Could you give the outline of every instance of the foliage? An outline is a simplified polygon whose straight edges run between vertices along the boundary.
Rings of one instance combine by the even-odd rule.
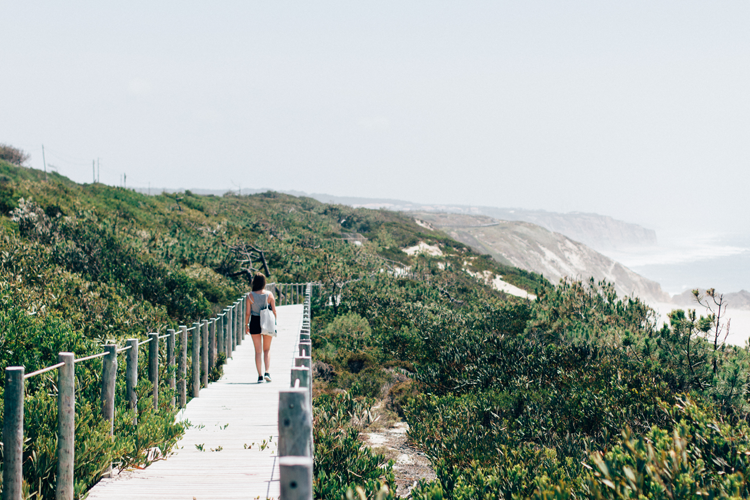
[[[746,496],[744,477],[747,406],[747,350],[726,346],[715,347],[706,333],[705,321],[692,312],[674,311],[669,324],[658,328],[653,311],[635,297],[619,298],[610,283],[563,281],[557,287],[540,287],[537,301],[503,300],[482,287],[461,286],[461,279],[447,271],[441,278],[452,285],[458,305],[430,287],[433,278],[415,281],[380,275],[345,287],[338,316],[334,318],[324,310],[316,311],[315,355],[338,373],[331,381],[315,381],[322,391],[350,390],[368,383],[381,384],[381,395],[387,402],[399,398],[409,429],[409,440],[430,457],[438,477],[411,490],[412,499],[540,498],[686,498],[700,492],[722,498]],[[380,371],[351,373],[341,353],[364,353]],[[367,318],[370,335],[335,334],[341,324]],[[403,367],[410,376],[407,396],[387,376],[390,367]],[[641,487],[633,488],[628,464],[638,462],[640,469],[632,469]]]
[[[79,356],[96,353],[105,340],[120,343],[213,315],[248,285],[248,274],[262,268],[261,251],[269,268],[269,282],[319,282],[313,301],[313,351],[315,358],[315,489],[317,498],[395,498],[394,465],[364,445],[358,436],[372,421],[373,405],[391,410],[409,424],[409,441],[431,459],[438,479],[419,484],[410,494],[418,499],[533,498],[682,498],[699,494],[721,498],[746,497],[748,351],[721,343],[722,316],[675,310],[667,325],[657,325],[654,312],[636,297],[618,297],[610,283],[565,281],[553,286],[537,275],[498,264],[438,231],[428,231],[403,214],[330,205],[271,192],[250,196],[199,197],[189,192],[148,197],[128,190],[99,184],[78,185],[53,172],[45,183],[40,172],[0,163],[0,364],[24,364],[29,371],[54,363],[60,350],[72,350]],[[139,384],[138,427],[132,424],[135,413],[124,408],[124,382],[118,377],[115,439],[108,439],[98,419],[100,360],[77,366],[77,450],[76,495],[82,495],[111,461],[120,466],[142,465],[169,451],[183,429],[174,423],[168,387],[158,409],[151,408],[148,383]],[[28,494],[50,499],[56,469],[54,379],[44,375],[27,381],[27,442],[24,466]],[[480,277],[497,276],[538,295],[535,301],[506,296]],[[441,248],[442,256],[408,255],[400,250],[421,242]]]
[[[395,498],[395,489],[394,476],[392,471],[393,461],[388,461],[381,455],[375,454],[358,439],[359,432],[363,426],[369,423],[371,400],[358,400],[345,393],[334,396],[322,395],[314,401],[314,430],[313,439],[315,444],[314,465],[314,497],[321,499],[345,498],[348,490],[354,490],[359,486],[363,494],[369,497],[377,496],[384,484],[391,493],[386,495],[378,495],[379,500]]]
[[[4,161],[17,166],[23,166],[30,157],[29,154],[19,149],[9,145],[5,144],[0,144],[0,160]]]

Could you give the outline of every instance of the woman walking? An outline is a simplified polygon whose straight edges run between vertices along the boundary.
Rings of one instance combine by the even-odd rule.
[[[270,371],[270,348],[273,336],[269,334],[261,334],[261,323],[260,318],[261,310],[269,308],[273,311],[274,316],[277,317],[274,298],[273,294],[265,289],[266,282],[264,274],[259,273],[254,276],[252,283],[252,290],[247,299],[250,303],[250,307],[246,308],[247,312],[245,320],[245,325],[247,325],[247,331],[251,336],[255,351],[255,360],[258,373],[258,384],[264,381],[271,382]],[[262,368],[265,363],[265,372]]]

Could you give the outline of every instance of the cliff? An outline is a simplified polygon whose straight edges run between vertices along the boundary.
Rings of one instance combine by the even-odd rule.
[[[470,246],[479,252],[489,254],[499,262],[542,274],[553,283],[566,276],[587,281],[591,277],[598,281],[604,279],[615,284],[618,293],[625,295],[635,295],[649,302],[660,302],[669,301],[669,297],[656,282],[646,279],[621,264],[562,234],[550,231],[538,225],[520,221],[504,221],[481,215],[455,214],[421,212],[413,214],[421,224],[431,226]]]

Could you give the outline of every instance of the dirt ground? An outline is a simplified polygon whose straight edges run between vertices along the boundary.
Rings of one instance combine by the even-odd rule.
[[[372,425],[361,434],[362,440],[372,449],[395,461],[394,472],[396,477],[397,491],[398,495],[405,498],[410,496],[410,492],[414,485],[421,479],[431,480],[437,477],[427,457],[420,451],[407,444],[408,423],[403,422],[387,420],[378,425]],[[377,407],[372,409],[377,411]]]

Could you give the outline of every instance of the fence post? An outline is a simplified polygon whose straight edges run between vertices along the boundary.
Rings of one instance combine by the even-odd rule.
[[[234,337],[234,342],[233,346],[235,350],[240,343],[239,335],[240,337],[239,326],[240,304],[239,300],[234,303],[234,319],[233,330],[234,334],[233,339]]]
[[[299,356],[311,356],[311,344],[309,340],[300,340],[298,345],[299,349]]]
[[[200,324],[196,322],[193,324],[192,347],[192,397],[199,397],[200,387],[201,364],[200,355],[200,341],[201,339]]]
[[[128,339],[127,346],[131,348],[127,351],[126,364],[126,389],[128,401],[128,407],[135,412],[135,416],[133,420],[133,425],[137,424],[138,413],[137,408],[137,394],[136,390],[138,379],[138,371],[139,339]]]
[[[102,415],[103,419],[109,422],[109,435],[112,436],[114,428],[115,402],[115,389],[117,369],[117,345],[108,344],[103,347],[107,354],[103,357],[102,366],[101,396],[102,404]],[[112,468],[110,463],[108,469],[103,475],[105,477],[112,477]],[[73,500],[72,492],[70,497],[58,493],[57,499],[63,498]]]
[[[75,384],[74,353],[62,352],[58,356],[58,361],[66,364],[58,369],[58,434],[57,451],[58,465],[56,487],[56,499],[61,500],[73,500],[74,492],[75,418]]]
[[[243,300],[239,299],[237,302],[236,328],[236,342],[237,346],[241,345],[243,337],[244,332],[241,327],[242,320],[241,319],[243,308]]]
[[[309,368],[305,367],[293,367],[291,370],[291,387],[294,388],[297,380],[299,380],[298,387],[307,389],[308,394],[308,403],[311,408],[312,402],[311,379],[311,373]]]
[[[187,386],[187,382],[186,378],[187,374],[187,328],[184,324],[179,326],[180,332],[180,353],[178,361],[178,366],[179,378],[178,382],[179,402],[180,408],[186,408],[187,392],[186,390]]]
[[[295,367],[305,367],[309,370],[311,370],[312,363],[311,362],[311,358],[308,356],[296,356],[294,362],[295,360]]]
[[[149,379],[152,383],[153,405],[155,410],[158,410],[159,396],[159,372],[158,370],[159,366],[158,362],[159,348],[159,337],[158,333],[151,333],[147,334],[151,340],[149,344]]]
[[[239,335],[238,340],[239,345],[244,339],[246,327],[244,320],[245,316],[245,299],[244,294],[240,299],[239,315],[238,320],[238,331]]]
[[[216,364],[216,318],[212,318],[209,322],[209,341],[208,339],[209,347],[209,358],[208,363],[210,372]]]
[[[312,420],[307,401],[307,391],[303,388],[294,388],[279,391],[278,425],[279,439],[277,456],[310,456],[311,444],[311,424]]]
[[[312,482],[313,466],[311,457],[287,456],[279,459],[280,469],[280,498],[287,500],[311,500],[313,491],[312,488]]]
[[[230,356],[229,348],[230,350],[229,331],[228,323],[229,319],[229,308],[224,308],[224,314],[222,317],[222,331],[223,347],[223,351],[225,355],[226,360],[228,360]]]
[[[102,384],[101,389],[102,411],[102,415],[105,420],[109,421],[109,436],[113,435],[113,428],[115,407],[114,405],[115,387],[117,367],[117,360],[116,345],[109,344],[104,346],[104,349],[107,354],[104,356],[102,364]]]
[[[237,322],[236,320],[237,328],[237,346],[241,345],[243,339],[244,331],[241,327],[243,322],[242,320],[243,312],[243,301],[241,297],[237,303]]]
[[[241,322],[240,318],[242,314],[242,301],[241,299],[236,302],[235,327],[236,335],[235,333],[236,342],[236,346],[240,346],[242,342],[242,335],[243,333],[240,327],[241,326]]]
[[[175,371],[175,329],[168,329],[167,346],[167,361],[169,377],[169,386],[172,391],[172,395],[171,406],[174,407],[175,403],[176,376]]]
[[[229,323],[230,339],[230,352],[233,353],[236,347],[235,326],[236,319],[235,308],[235,303],[230,308],[230,319]]]
[[[224,321],[225,315],[219,315],[217,318],[217,329],[216,333],[217,337],[217,349],[218,353],[222,353],[226,355],[225,342],[225,336],[224,332],[225,330],[224,325]]]
[[[24,398],[24,367],[6,367],[5,376],[3,436],[4,451],[2,500],[22,500],[22,493],[23,474],[22,467],[23,462]]]
[[[208,321],[204,320],[201,324],[201,383],[204,387],[208,385],[208,374],[209,370],[208,357],[209,346],[208,339]]]

